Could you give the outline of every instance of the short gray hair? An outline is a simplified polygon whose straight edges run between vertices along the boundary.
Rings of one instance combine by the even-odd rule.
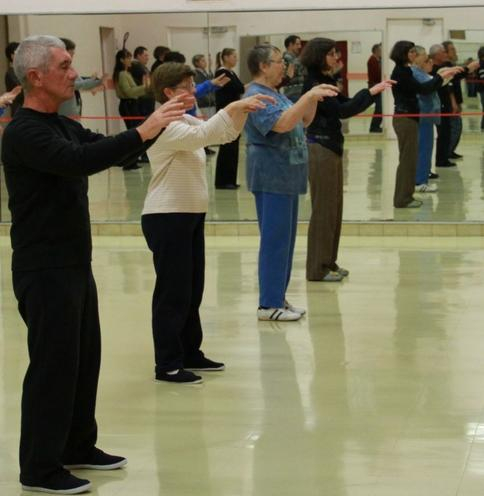
[[[52,56],[50,48],[58,48],[65,49],[65,44],[59,38],[48,35],[37,35],[28,37],[21,42],[16,51],[13,65],[14,71],[18,79],[24,90],[28,90],[27,73],[29,69],[38,69],[44,72],[48,70],[49,64]]]
[[[425,53],[426,53],[426,51],[424,47],[417,45],[414,48],[416,52],[417,56],[419,56]]]
[[[432,58],[438,53],[445,50],[444,46],[441,44],[433,44],[429,49],[429,56]]]
[[[249,53],[247,61],[248,68],[252,76],[257,76],[260,72],[260,64],[262,63],[269,64],[271,61],[271,57],[274,52],[281,52],[278,48],[268,43],[255,46]]]

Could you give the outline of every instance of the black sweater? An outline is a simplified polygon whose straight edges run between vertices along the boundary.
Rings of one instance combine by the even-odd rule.
[[[242,94],[244,93],[245,89],[243,84],[235,73],[235,72],[222,68],[216,70],[215,77],[217,77],[224,74],[230,78],[230,81],[225,85],[216,91],[215,95],[216,103],[216,109],[217,111],[225,107],[229,104],[240,99]]]
[[[395,114],[419,114],[419,107],[417,94],[429,94],[437,90],[442,86],[443,82],[442,78],[437,73],[433,79],[423,83],[418,82],[413,76],[412,69],[408,66],[396,65],[391,75],[391,79],[397,82],[392,88],[392,91],[395,103]],[[414,120],[418,120],[418,117],[413,117]]]
[[[88,183],[87,176],[108,168],[115,163],[139,154],[140,149],[145,148],[137,131],[133,128],[114,137],[105,137],[83,128],[79,123],[55,113],[43,113],[21,107],[6,128],[3,137],[2,156],[12,217],[11,240],[13,251],[12,270],[32,270],[63,267],[91,263],[91,238],[88,205]]]
[[[323,101],[318,103],[316,114],[314,119],[307,129],[308,139],[313,139],[322,145],[340,156],[344,155],[343,154],[344,137],[341,130],[342,125],[340,120],[351,117],[363,111],[373,103],[374,99],[368,89],[363,89],[355,94],[353,98],[349,98],[340,94],[335,97],[326,97]],[[329,84],[336,85],[335,80],[330,76],[315,72],[309,72],[304,81],[303,88],[303,93],[307,92],[314,86],[321,84]]]

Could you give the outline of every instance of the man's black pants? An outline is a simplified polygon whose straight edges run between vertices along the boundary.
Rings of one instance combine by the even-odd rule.
[[[156,374],[183,368],[185,360],[195,360],[203,355],[200,349],[202,341],[202,330],[199,313],[199,308],[203,297],[205,264],[204,231],[205,213],[162,213],[142,215],[143,232],[149,247],[153,254],[153,261],[156,274],[156,279],[152,303],[152,326],[155,352]]]
[[[91,454],[97,439],[97,427],[95,417],[95,410],[101,350],[97,292],[90,265],[73,267],[13,272],[13,285],[20,313],[28,328],[28,348],[30,361],[23,385],[20,451],[20,479],[23,484],[33,485],[43,482],[65,464],[85,461]]]
[[[449,161],[449,157],[450,153],[449,146],[451,138],[451,126],[449,117],[441,117],[441,121],[439,125],[437,125],[436,156],[435,160],[436,166],[441,166],[447,164]]]

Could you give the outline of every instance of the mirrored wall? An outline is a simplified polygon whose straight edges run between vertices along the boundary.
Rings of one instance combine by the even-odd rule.
[[[211,59],[213,71],[217,52],[228,47],[237,49],[238,63],[235,69],[244,83],[251,83],[245,62],[248,51],[257,43],[268,42],[284,50],[284,39],[291,34],[299,35],[303,44],[315,36],[330,37],[339,43],[345,65],[343,85],[349,96],[367,87],[367,61],[375,44],[383,43],[383,74],[389,76],[393,66],[388,57],[391,42],[397,39],[409,39],[425,46],[451,39],[457,50],[459,64],[476,57],[478,49],[484,44],[484,30],[478,28],[484,24],[484,7],[457,9],[391,10],[209,13],[9,16],[6,20],[10,40],[17,40],[29,34],[48,33],[73,39],[77,45],[74,65],[82,76],[112,72],[115,52],[125,44],[132,52],[138,46],[146,46],[150,54],[149,67],[155,61],[151,55],[155,46],[162,45],[183,53],[190,64],[193,55],[202,54]],[[383,134],[369,134],[369,127],[373,106],[360,115],[342,122],[345,136],[344,175],[344,221],[421,221],[478,222],[484,219],[484,153],[480,115],[466,115],[481,113],[480,82],[474,77],[462,83],[464,98],[463,133],[458,150],[464,157],[453,169],[439,170],[438,193],[420,195],[423,202],[421,209],[393,209],[392,202],[398,152],[391,126],[391,116],[383,119]],[[139,219],[151,175],[150,166],[146,165],[136,170],[124,171],[119,168],[113,168],[90,178],[90,197],[92,220],[102,222],[135,222]],[[247,190],[245,176],[245,144],[242,136],[240,149],[237,190],[218,190],[214,188],[216,155],[208,155],[206,173],[210,192],[209,221],[252,221],[256,219],[253,197]],[[115,133],[125,128],[122,122],[98,117],[117,117],[118,102],[112,87],[103,92],[83,92],[83,125],[103,133]],[[2,167],[0,173],[0,221],[9,221],[8,201]],[[300,219],[308,220],[310,213],[310,198],[307,194],[301,200]],[[393,101],[390,94],[384,98],[384,113],[391,114]]]

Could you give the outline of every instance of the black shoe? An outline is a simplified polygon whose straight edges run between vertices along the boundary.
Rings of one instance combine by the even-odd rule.
[[[205,147],[205,151],[206,155],[215,155],[216,153],[217,152],[213,150],[207,147],[206,149]]]
[[[81,462],[77,461],[69,462],[64,464],[64,468],[69,470],[78,469],[107,470],[112,470],[120,468],[127,464],[127,459],[123,457],[108,454],[95,447],[93,452],[89,459]]]
[[[455,163],[448,161],[447,162],[440,164],[436,164],[436,167],[440,167],[444,168],[455,167],[456,165]]]
[[[221,189],[234,190],[239,188],[241,186],[238,184],[226,184],[228,185],[224,185],[216,186],[216,189]]]
[[[89,480],[77,478],[66,470],[62,470],[53,474],[50,478],[43,482],[35,483],[26,483],[22,482],[22,490],[27,491],[40,492],[56,494],[77,494],[86,492],[91,489],[91,484]]]
[[[428,177],[430,178],[428,179],[438,179],[440,177],[439,174],[431,172],[430,172]]]
[[[167,372],[163,372],[156,375],[156,381],[170,382],[174,383],[189,384],[199,384],[203,382],[202,377],[198,376],[187,370],[183,369],[179,369],[176,374],[168,374]]]
[[[455,152],[451,153],[451,154],[449,158],[454,159],[463,159],[463,155],[461,155]]]
[[[383,131],[383,129],[381,128],[377,128],[373,129],[370,129],[369,132],[372,133],[382,133]]]
[[[205,357],[201,357],[194,360],[189,360],[184,363],[184,369],[191,371],[222,371],[225,369],[225,365],[222,363],[213,361]]]
[[[136,163],[128,165],[124,166],[123,165],[123,170],[136,170],[142,168],[142,166],[141,166]]]

